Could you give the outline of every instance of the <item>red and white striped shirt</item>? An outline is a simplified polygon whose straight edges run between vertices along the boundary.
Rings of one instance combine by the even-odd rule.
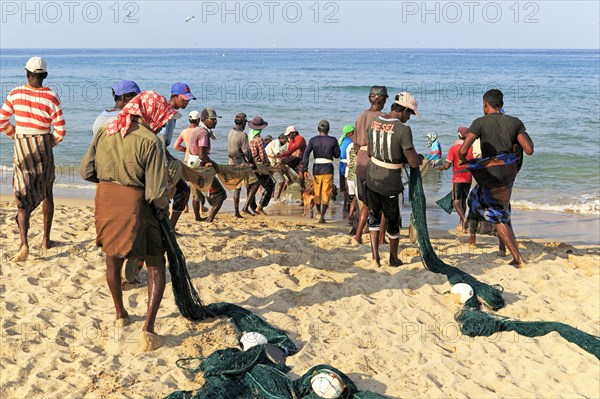
[[[41,134],[51,134],[50,124],[54,127],[52,134],[56,143],[61,142],[66,134],[66,127],[60,102],[59,96],[48,87],[38,88],[34,88],[28,85],[24,85],[15,88],[9,94],[5,102],[0,110],[0,131],[12,139],[14,139],[14,133],[26,135]],[[10,123],[10,119],[13,114],[15,118],[16,130],[14,126]]]

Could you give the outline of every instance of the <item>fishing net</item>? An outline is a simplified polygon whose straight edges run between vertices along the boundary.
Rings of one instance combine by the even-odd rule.
[[[461,332],[469,337],[482,336],[489,336],[497,332],[513,331],[528,337],[536,337],[545,335],[551,332],[556,332],[568,341],[573,343],[600,359],[600,338],[589,334],[563,323],[539,321],[528,322],[513,320],[503,317],[488,314],[480,310],[480,301],[487,307],[495,310],[504,306],[504,301],[499,288],[482,283],[458,269],[446,264],[437,257],[430,243],[426,222],[425,207],[425,198],[418,168],[412,168],[410,172],[410,196],[413,215],[413,220],[417,233],[417,238],[425,267],[434,272],[445,274],[452,285],[459,283],[467,283],[473,288],[475,295],[466,302],[464,308],[454,317],[461,325]],[[449,196],[437,202],[443,201]]]
[[[409,195],[412,211],[412,223],[416,231],[417,240],[421,253],[421,258],[423,263],[428,270],[437,273],[444,274],[452,285],[459,283],[465,283],[470,285],[479,299],[483,301],[486,306],[494,310],[500,309],[505,306],[505,302],[501,295],[502,291],[501,287],[488,285],[479,281],[470,275],[455,267],[449,265],[442,261],[436,254],[430,241],[427,227],[426,212],[426,201],[422,184],[421,175],[418,168],[411,168],[409,179]]]
[[[454,202],[452,196],[452,191],[447,194],[447,195],[440,199],[436,201],[436,204],[442,208],[446,213],[450,214],[455,210],[454,207]]]
[[[358,392],[353,382],[344,374],[330,366],[321,365],[310,370],[300,380],[292,381],[286,374],[290,369],[286,365],[272,361],[266,350],[267,345],[273,345],[280,349],[282,354],[289,356],[297,353],[298,349],[285,332],[269,324],[245,308],[229,303],[217,303],[204,305],[194,287],[186,266],[185,258],[177,242],[174,230],[168,218],[160,216],[159,220],[169,263],[175,301],[182,315],[190,320],[201,320],[211,317],[229,317],[239,337],[245,332],[258,332],[267,338],[268,344],[255,346],[243,351],[238,348],[230,348],[216,351],[206,358],[196,357],[179,359],[176,365],[190,373],[204,372],[205,384],[195,394],[191,391],[175,391],[165,399],[280,399],[319,398],[312,391],[310,380],[316,369],[332,370],[342,377],[346,387],[341,397],[347,399],[377,399],[386,397],[368,392]]]

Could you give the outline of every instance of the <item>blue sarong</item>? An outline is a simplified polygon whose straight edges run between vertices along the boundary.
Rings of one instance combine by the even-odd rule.
[[[519,157],[513,153],[507,153],[483,159],[475,159],[468,161],[468,167],[477,183],[477,185],[470,193],[467,201],[469,208],[469,213],[474,212],[469,217],[477,216],[487,221],[495,224],[502,223],[509,223],[511,214],[510,207],[510,200],[512,192],[512,188],[518,171],[518,165]]]

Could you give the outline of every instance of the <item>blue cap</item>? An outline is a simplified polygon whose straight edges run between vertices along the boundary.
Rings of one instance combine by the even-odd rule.
[[[188,85],[182,82],[178,82],[174,84],[173,84],[171,88],[171,94],[174,95],[181,95],[188,100],[192,99],[196,100],[196,99],[191,92],[191,91]]]
[[[115,95],[122,95],[130,93],[134,93],[139,94],[141,91],[139,87],[135,82],[128,80],[123,80],[116,83],[112,86],[112,90],[113,90]]]

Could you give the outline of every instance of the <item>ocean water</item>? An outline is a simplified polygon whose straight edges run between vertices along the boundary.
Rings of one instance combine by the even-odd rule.
[[[251,118],[259,114],[270,123],[264,134],[278,135],[291,123],[308,139],[315,135],[318,120],[329,119],[333,134],[338,137],[344,124],[353,123],[360,112],[368,107],[368,89],[372,84],[386,85],[391,95],[406,89],[415,95],[422,115],[409,120],[418,152],[426,153],[425,134],[432,131],[437,133],[444,152],[455,142],[457,126],[469,126],[474,119],[482,115],[482,95],[488,88],[500,88],[505,94],[505,111],[523,121],[535,144],[535,154],[527,159],[514,187],[513,208],[555,212],[600,213],[600,53],[596,50],[429,50],[267,49],[263,50],[141,49],[93,49],[3,50],[0,54],[0,83],[3,100],[13,87],[25,82],[23,66],[31,55],[42,55],[48,63],[49,76],[45,83],[56,90],[61,97],[67,125],[67,138],[55,150],[58,169],[57,188],[73,188],[84,192],[95,187],[79,179],[77,167],[91,140],[91,126],[97,115],[104,109],[112,107],[110,88],[115,81],[123,79],[135,80],[143,90],[153,89],[168,96],[171,83],[178,81],[188,82],[196,98],[183,113],[212,106],[223,116],[215,131],[220,140],[214,143],[212,155],[217,161],[226,162],[226,138],[236,112],[245,112]],[[0,139],[0,189],[7,194],[11,192],[13,143],[5,137]],[[451,188],[451,176],[450,171],[428,177],[426,191],[430,202],[445,195]],[[186,126],[185,117],[178,124],[176,135]]]

